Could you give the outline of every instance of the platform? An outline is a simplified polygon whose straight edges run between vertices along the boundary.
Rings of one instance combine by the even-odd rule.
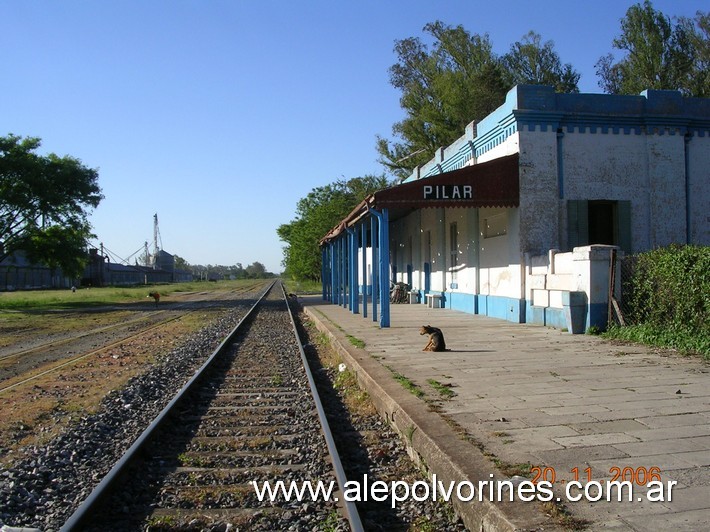
[[[545,327],[516,323],[418,304],[391,305],[391,328],[380,329],[376,322],[314,296],[298,298],[320,328],[327,331],[382,413],[410,444],[410,453],[441,480],[473,481],[511,478],[516,472],[515,465],[530,464],[549,477],[555,474],[555,492],[573,518],[591,521],[588,530],[705,530],[710,514],[710,366],[700,359],[661,354],[645,347],[616,345],[594,336],[576,335]],[[633,502],[568,502],[564,496],[567,483],[574,478],[575,467],[579,480],[610,481],[617,469],[639,479],[656,467],[664,484],[673,480],[672,502],[649,502],[644,496],[646,488],[634,485]],[[456,505],[470,530],[563,529],[562,525],[545,514],[551,509],[539,502],[489,503],[475,501]],[[443,330],[449,352],[421,352],[428,338],[419,334],[420,326],[429,324]],[[416,383],[426,395],[419,399],[393,379],[394,371]],[[451,387],[455,397],[443,399],[435,386]],[[346,334],[365,342],[365,349],[354,348]]]

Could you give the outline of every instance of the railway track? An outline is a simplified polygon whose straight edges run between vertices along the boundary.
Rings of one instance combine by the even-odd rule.
[[[317,395],[282,287],[279,283],[261,299],[143,433],[64,524],[62,530],[152,530],[224,530],[231,526],[248,530],[312,529],[326,522],[345,530],[342,514],[346,516],[351,530],[362,530],[355,506],[346,502],[339,513],[335,502],[320,498],[288,501],[282,494],[273,501],[259,499],[257,488],[262,489],[266,483],[320,481],[326,486],[345,483],[344,474]]]
[[[243,298],[245,294],[262,292],[266,285],[262,282],[225,293],[220,293],[221,301],[213,302],[204,299],[205,293],[199,293],[187,298],[179,303],[171,304],[167,309],[165,304],[161,310],[148,312],[136,318],[89,329],[74,335],[52,339],[26,348],[10,348],[0,349],[0,394],[32,381],[89,357],[160,328],[191,313],[203,311],[207,308],[223,304],[224,300],[236,300]],[[18,360],[31,358],[33,367],[40,369],[31,371],[29,375],[24,375]],[[86,345],[90,343],[97,345],[95,349],[76,348],[75,345]]]

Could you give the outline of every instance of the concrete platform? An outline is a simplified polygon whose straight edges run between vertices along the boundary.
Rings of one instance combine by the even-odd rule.
[[[616,345],[593,336],[575,335],[549,328],[520,324],[417,304],[391,305],[391,328],[381,330],[376,322],[315,296],[298,298],[318,327],[329,335],[348,366],[354,370],[381,412],[410,444],[410,454],[441,482],[473,482],[510,479],[522,465],[530,464],[540,480],[554,480],[553,504],[536,500],[507,502],[489,501],[455,502],[470,530],[549,530],[565,528],[564,520],[550,516],[563,505],[571,518],[589,521],[588,530],[681,531],[707,530],[710,514],[710,366],[702,360],[658,353],[645,347]],[[604,484],[616,475],[634,484],[632,501],[611,500],[569,502],[565,492],[576,475],[583,487],[590,480]],[[421,352],[428,338],[419,334],[419,326],[429,324],[442,329],[450,352]],[[664,500],[647,501],[645,481],[661,478]],[[420,399],[394,379],[396,373],[414,382],[425,394]],[[456,393],[451,399],[441,398],[437,383]],[[352,338],[365,342],[364,350],[353,345]],[[599,491],[590,483],[590,495],[594,498]],[[572,488],[571,495],[584,495],[583,490]],[[667,485],[672,484],[669,501]]]

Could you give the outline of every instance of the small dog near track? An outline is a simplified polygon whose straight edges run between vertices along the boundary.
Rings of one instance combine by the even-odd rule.
[[[160,294],[157,292],[149,292],[148,296],[146,297],[150,297],[154,298],[156,309],[160,300]]]
[[[444,336],[440,329],[429,325],[425,325],[420,328],[420,335],[429,334],[429,340],[423,351],[434,351],[432,352],[451,351],[446,346]]]

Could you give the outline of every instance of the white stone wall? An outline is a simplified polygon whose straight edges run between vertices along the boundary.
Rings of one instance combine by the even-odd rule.
[[[423,262],[431,263],[431,291],[449,291],[452,308],[470,309],[473,299],[482,311],[515,321],[517,312],[509,300],[526,300],[532,307],[529,318],[537,322],[558,323],[569,292],[585,292],[587,300],[588,325],[605,323],[610,248],[606,246],[573,246],[595,232],[633,253],[675,243],[710,244],[710,100],[686,98],[672,91],[649,91],[637,96],[555,94],[553,87],[517,86],[508,93],[504,104],[479,122],[470,125],[463,136],[447,148],[438,150],[430,162],[413,172],[410,180],[519,153],[519,208],[423,209],[396,223],[397,243],[411,247],[414,288],[424,290]],[[577,217],[588,211],[591,222],[606,214],[604,205],[586,203],[597,201],[617,202],[610,207],[613,218],[589,231],[580,217],[571,229],[567,214],[571,208]],[[451,222],[458,224],[458,267],[452,271],[449,243]],[[507,222],[505,234],[487,234],[489,220],[503,220]],[[406,259],[398,252],[400,280],[406,275]],[[466,299],[468,293],[487,297]]]
[[[559,248],[560,232],[558,212],[559,206],[557,176],[557,132],[548,127],[545,132],[539,129],[532,131],[525,130],[520,132],[520,168],[519,172],[520,188],[520,253],[544,254],[548,249]]]

